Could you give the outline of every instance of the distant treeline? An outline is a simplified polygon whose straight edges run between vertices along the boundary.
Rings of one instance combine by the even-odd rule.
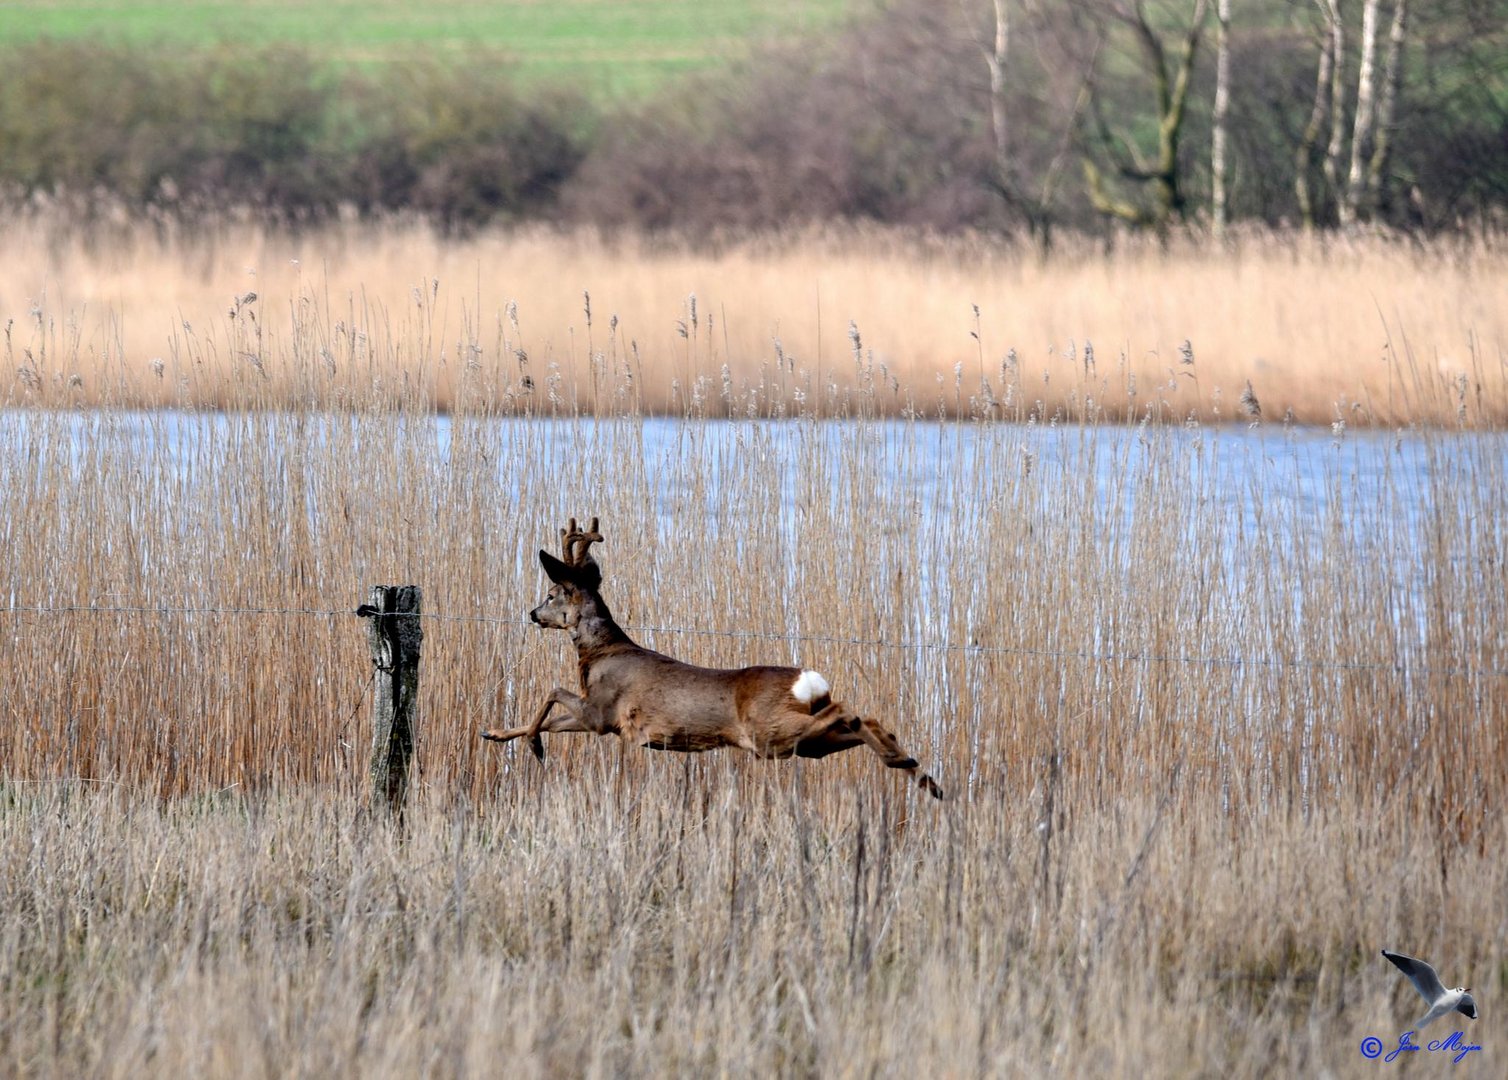
[[[1046,244],[1054,231],[1240,223],[1330,227],[1370,222],[1422,232],[1501,224],[1508,216],[1508,0],[1166,0],[1094,0],[1030,5],[988,0],[963,5],[899,0],[801,50],[768,51],[635,104],[608,108],[569,88],[516,82],[500,58],[483,54],[368,67],[332,65],[307,49],[218,47],[185,53],[80,41],[31,43],[0,52],[0,198],[13,205],[54,203],[184,217],[246,209],[278,221],[311,221],[337,214],[421,214],[455,230],[495,221],[531,220],[708,234],[841,218],[939,229],[1028,230]]]

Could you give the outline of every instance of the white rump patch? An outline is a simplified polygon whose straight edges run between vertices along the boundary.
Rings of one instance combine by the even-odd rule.
[[[830,692],[830,687],[823,675],[815,671],[803,670],[798,677],[792,688],[792,692],[796,699],[804,704],[808,704],[828,696]]]

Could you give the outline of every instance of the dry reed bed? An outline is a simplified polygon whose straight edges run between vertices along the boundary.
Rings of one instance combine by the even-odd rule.
[[[598,384],[631,373],[633,405],[654,412],[797,409],[841,413],[866,389],[881,412],[1079,418],[1098,414],[1243,420],[1248,381],[1267,421],[1395,425],[1418,422],[1485,427],[1508,424],[1508,264],[1498,240],[1446,240],[1420,247],[1382,238],[1339,240],[1264,234],[1245,235],[1231,250],[1066,250],[1046,265],[1020,249],[976,240],[933,240],[882,233],[799,234],[694,246],[535,231],[443,238],[418,225],[339,225],[291,234],[238,225],[183,235],[167,225],[102,225],[88,233],[45,217],[9,220],[0,272],[0,320],[10,320],[1,395],[11,400],[220,407],[243,404],[248,372],[267,384],[253,394],[291,408],[364,399],[375,377],[401,388],[417,380],[440,408],[548,408],[551,394],[585,410],[605,407]]]
[[[1240,817],[1384,788],[1406,775],[1462,837],[1475,836],[1508,777],[1502,686],[1508,658],[1501,436],[1423,436],[1350,445],[1277,429],[1222,451],[1216,433],[1166,427],[1060,429],[993,423],[523,419],[371,411],[333,416],[255,410],[221,416],[15,410],[0,416],[0,550],[8,592],[0,664],[14,719],[0,731],[0,764],[10,776],[118,779],[171,794],[238,785],[332,782],[358,772],[369,669],[362,627],[350,614],[371,582],[419,583],[431,616],[424,695],[426,776],[481,796],[512,757],[475,739],[481,726],[510,726],[572,668],[564,640],[529,627],[523,616],[543,595],[534,555],[569,513],[603,514],[609,601],[647,642],[716,666],[759,660],[808,663],[830,673],[842,695],[892,715],[917,755],[939,762],[948,786],[1009,792],[1023,764],[1058,746],[1081,795],[1111,807],[1125,786],[1156,788],[1172,771]],[[852,754],[823,766],[824,783],[879,782],[871,762]]]
[[[1501,436],[1484,433],[1314,436],[1268,422],[1233,456],[1221,430],[1165,425],[880,422],[877,393],[850,396],[851,420],[646,421],[640,415],[499,417],[495,386],[436,420],[433,378],[359,380],[309,354],[277,352],[308,404],[342,402],[338,413],[291,409],[286,387],[246,364],[202,378],[240,407],[223,414],[15,408],[0,413],[0,680],[9,690],[0,739],[0,943],[12,958],[0,979],[0,1051],[19,1074],[483,1074],[790,1073],[1359,1074],[1362,1035],[1396,1036],[1418,1005],[1374,951],[1386,944],[1438,959],[1476,988],[1486,1018],[1507,986],[1502,803],[1508,792],[1508,575]],[[827,671],[843,696],[885,717],[956,799],[933,807],[859,751],[817,763],[765,763],[727,753],[684,759],[566,735],[550,741],[550,764],[480,744],[480,727],[516,721],[546,689],[575,675],[566,641],[521,623],[544,589],[532,554],[570,513],[603,515],[608,599],[645,642],[705,664],[799,660]],[[376,581],[422,584],[427,612],[418,798],[405,844],[360,815],[370,665],[353,607]],[[407,332],[368,337],[380,372],[402,371]],[[1499,1072],[1503,1050],[1484,1019],[1471,1067]],[[605,369],[600,402],[636,405],[638,387]],[[58,405],[77,389],[41,380],[31,400]]]

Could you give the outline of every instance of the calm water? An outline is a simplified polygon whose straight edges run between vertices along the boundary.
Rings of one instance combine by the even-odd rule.
[[[36,413],[0,410],[0,467],[24,471],[44,430],[55,434],[61,424],[82,468],[90,451],[136,459],[149,467],[191,474],[215,466],[215,447],[244,446],[262,439],[286,445],[294,432],[314,451],[324,441],[344,436],[358,443],[378,438],[420,444],[417,451],[448,467],[458,428],[497,426],[503,444],[526,439],[541,469],[566,468],[595,444],[637,447],[667,531],[693,512],[727,508],[725,484],[736,483],[753,455],[762,473],[778,475],[785,498],[802,489],[801,479],[815,458],[837,463],[856,450],[882,482],[903,483],[916,512],[928,517],[949,514],[955,497],[969,497],[969,488],[956,482],[960,472],[978,475],[1030,466],[1048,483],[1071,477],[1076,486],[1091,472],[1094,496],[1133,514],[1138,492],[1124,479],[1171,467],[1199,487],[1220,488],[1232,497],[1228,526],[1237,531],[1260,528],[1264,509],[1281,508],[1317,525],[1340,495],[1356,506],[1386,506],[1417,530],[1439,489],[1497,483],[1508,460],[1508,433],[1428,433],[1238,426],[1186,428],[1091,427],[891,421],[869,422],[618,420],[464,419],[445,417],[258,417],[180,412]],[[234,467],[233,450],[227,450],[223,466]],[[500,468],[499,484],[511,482]]]
[[[1439,526],[1441,514],[1475,514],[1506,471],[1508,434],[1347,430],[1273,427],[1057,427],[1034,424],[941,424],[934,422],[681,421],[677,419],[452,419],[445,416],[250,416],[171,412],[32,413],[0,411],[0,460],[8,471],[42,465],[35,448],[68,446],[76,470],[104,460],[192,485],[250,448],[252,459],[300,461],[290,448],[300,443],[312,457],[326,440],[338,440],[342,454],[388,440],[426,468],[448,469],[452,458],[479,446],[498,449],[498,459],[528,459],[562,471],[590,456],[632,456],[667,537],[688,520],[710,514],[763,513],[771,502],[786,505],[812,498],[842,498],[856,463],[885,493],[886,510],[936,521],[957,512],[955,499],[999,498],[1003,478],[1094,499],[1107,532],[1130,527],[1143,501],[1167,495],[1154,481],[1160,475],[1199,492],[1199,535],[1237,552],[1242,538],[1280,522],[1283,541],[1314,554],[1338,515],[1386,528],[1401,588],[1421,573],[1426,528]],[[524,482],[506,460],[499,460],[498,483],[506,493]],[[753,474],[764,485],[777,476],[778,489],[756,497],[741,489]],[[795,543],[800,513],[780,516]]]
[[[1114,534],[1157,507],[1143,504],[1170,495],[1160,476],[1198,493],[1199,537],[1239,558],[1243,540],[1264,532],[1315,556],[1334,521],[1387,530],[1391,540],[1376,555],[1398,561],[1391,573],[1399,588],[1410,590],[1421,573],[1428,530],[1450,515],[1493,514],[1502,530],[1501,486],[1508,457],[1508,435],[1501,433],[1420,433],[1243,427],[1092,427],[924,422],[686,421],[673,419],[555,420],[500,418],[238,415],[155,412],[37,413],[0,411],[0,468],[11,477],[42,466],[36,447],[68,448],[71,469],[128,468],[189,492],[247,457],[293,470],[328,442],[351,455],[380,440],[398,448],[392,453],[444,474],[455,457],[498,461],[497,485],[505,492],[525,483],[510,463],[525,459],[545,475],[571,476],[590,491],[590,461],[631,454],[667,538],[694,521],[713,519],[736,537],[730,516],[779,513],[791,544],[799,541],[802,499],[842,499],[848,487],[882,493],[884,514],[908,514],[933,523],[961,511],[954,501],[997,498],[1012,485],[1038,485],[1044,501],[1093,499],[1101,529]],[[308,512],[321,513],[316,483]]]

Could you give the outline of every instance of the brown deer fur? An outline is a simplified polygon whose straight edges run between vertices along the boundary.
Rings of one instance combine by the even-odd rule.
[[[583,532],[573,518],[562,534],[563,561],[540,550],[540,561],[553,585],[545,599],[529,616],[540,627],[567,630],[578,652],[582,693],[557,688],[548,695],[528,725],[514,729],[485,731],[484,738],[500,742],[527,737],[536,756],[543,760],[542,733],[581,732],[618,735],[627,742],[655,749],[697,752],[728,746],[739,747],[765,758],[820,757],[861,745],[869,746],[888,767],[907,771],[931,796],[943,798],[942,790],[900,746],[893,734],[874,719],[861,716],[829,697],[825,678],[797,667],[759,666],[725,670],[697,667],[640,647],[617,625],[600,594],[601,570],[587,549],[601,538],[595,517]]]

